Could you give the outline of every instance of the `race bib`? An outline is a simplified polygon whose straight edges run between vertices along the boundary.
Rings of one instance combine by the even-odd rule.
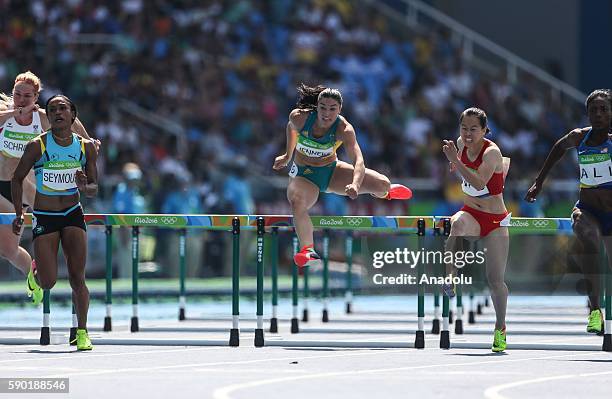
[[[296,148],[297,151],[306,156],[313,158],[323,158],[333,154],[335,150],[334,143],[321,144],[315,141],[309,139],[303,136],[299,136]]]
[[[579,155],[580,179],[581,187],[595,187],[612,182],[612,163],[610,154],[587,154],[583,155]]]
[[[43,163],[42,178],[42,185],[44,190],[51,191],[64,191],[77,188],[76,181],[76,171],[81,169],[81,165],[79,161],[51,161]]]
[[[462,191],[467,195],[473,197],[479,197],[487,195],[490,193],[488,187],[485,186],[482,190],[478,190],[469,183],[464,179],[462,179]],[[476,171],[471,172],[476,174]],[[471,169],[467,168],[471,171],[473,170]]]
[[[298,166],[293,162],[289,172],[288,175],[293,178],[297,176],[298,170]]]
[[[3,134],[2,146],[1,150],[4,155],[8,157],[17,158],[22,158],[26,146],[28,142],[39,135],[38,133],[13,132],[6,129]]]
[[[481,190],[478,190],[468,183],[467,181],[463,180],[462,185],[462,191],[467,195],[473,197],[479,197],[484,196],[489,194],[489,190],[485,185],[485,188]]]

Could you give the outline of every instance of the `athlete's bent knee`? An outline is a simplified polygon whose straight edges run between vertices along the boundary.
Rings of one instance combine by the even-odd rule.
[[[376,192],[385,193],[389,192],[391,184],[389,178],[383,175],[382,175],[377,179],[376,186]]]
[[[307,203],[305,197],[297,193],[294,194],[289,196],[288,195],[288,200],[293,210],[306,210],[307,208]]]
[[[581,215],[574,216],[573,228],[574,232],[578,238],[582,240],[591,241],[597,239],[597,228],[594,224],[589,222]]]
[[[42,278],[39,276],[38,278],[40,287],[44,289],[48,290],[52,289],[55,285],[57,280],[55,279],[50,279],[46,280],[43,278]]]
[[[469,225],[465,220],[461,218],[458,218],[451,222],[451,235],[456,236],[466,236],[469,231]]]
[[[72,289],[78,289],[84,286],[85,286],[85,278],[84,274],[80,273],[77,275],[69,275],[69,282]]]

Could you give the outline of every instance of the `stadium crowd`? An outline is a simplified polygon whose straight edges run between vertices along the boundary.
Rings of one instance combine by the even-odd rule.
[[[221,0],[204,1],[86,0],[1,0],[0,25],[4,33],[0,38],[0,89],[9,92],[16,74],[29,69],[41,77],[46,88],[41,101],[61,90],[78,104],[80,116],[91,135],[102,140],[98,171],[106,184],[98,210],[119,210],[127,180],[138,180],[138,211],[175,213],[250,211],[271,197],[249,184],[252,179],[273,176],[272,161],[284,146],[287,115],[295,103],[297,82],[321,83],[341,90],[345,99],[344,113],[354,125],[368,166],[391,176],[410,179],[416,177],[453,182],[440,147],[441,140],[458,136],[458,113],[470,105],[487,110],[494,139],[512,162],[508,182],[531,177],[555,140],[571,128],[585,124],[583,107],[552,100],[547,91],[538,91],[527,76],[512,84],[501,74],[497,77],[483,72],[462,56],[462,49],[443,28],[415,32],[374,11],[370,5],[359,6],[348,0],[269,1]],[[575,178],[577,169],[574,163],[564,162],[556,176]],[[139,115],[125,111],[126,102],[146,112]],[[274,200],[284,200],[284,191],[276,190]],[[173,122],[162,127],[153,116]]]

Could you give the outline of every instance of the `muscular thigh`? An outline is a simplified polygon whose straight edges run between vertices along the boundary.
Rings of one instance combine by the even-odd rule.
[[[72,226],[62,228],[61,233],[61,243],[63,251],[67,261],[68,270],[71,274],[75,273],[82,273],[85,267],[87,251],[87,236],[86,231],[78,227]]]
[[[330,182],[328,189],[328,191],[339,195],[345,195],[345,187],[352,183],[354,169],[353,165],[342,161],[338,161]],[[374,170],[366,168],[364,178],[359,191],[359,194],[369,194],[379,192],[376,188],[382,180],[386,180],[386,177],[380,173]]]
[[[471,215],[464,211],[459,211],[451,217],[451,230],[450,234],[453,236],[476,237],[480,237],[480,226],[476,219]]]
[[[590,212],[575,207],[572,213],[572,227],[577,237],[580,241],[592,243],[596,243],[600,242],[601,233],[599,224],[596,218]]]
[[[297,176],[299,177],[291,178],[287,190],[287,197],[290,203],[303,206],[307,209],[309,209],[317,202],[319,194],[319,188],[313,183],[304,178]]]
[[[57,275],[57,257],[60,239],[60,232],[54,232],[52,233],[40,235],[33,241],[34,251],[34,255],[36,262],[38,275],[42,277],[53,277]]]

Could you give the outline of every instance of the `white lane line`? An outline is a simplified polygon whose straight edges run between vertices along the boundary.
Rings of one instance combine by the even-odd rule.
[[[204,367],[202,368],[195,368],[189,372],[201,372],[210,373],[208,372],[223,373],[262,373],[269,374],[267,373],[280,374],[304,374],[308,371],[300,370],[283,369],[251,368],[210,368]],[[184,370],[167,370],[170,372],[177,372],[184,373]]]
[[[83,356],[88,358],[118,356],[133,355],[148,354],[167,353],[200,350],[227,349],[226,347],[213,348],[211,347],[205,347],[197,348],[191,347],[187,348],[164,350],[156,350],[133,352],[111,353],[90,354],[90,353],[82,354]],[[33,357],[19,359],[1,360],[0,364],[5,363],[27,362],[31,361],[36,362],[47,360],[52,360],[52,361],[64,359],[68,359],[72,360],[79,359],[77,356],[82,355],[75,350],[70,353],[72,354],[65,356],[41,357],[43,358],[35,357],[36,353],[32,353]],[[35,348],[41,348],[37,344]]]
[[[292,381],[342,376],[382,373],[443,367],[464,366],[480,365],[485,364],[514,362],[518,362],[534,360],[541,360],[586,355],[583,353],[575,353],[573,354],[515,359],[504,359],[486,361],[463,363],[441,363],[430,365],[398,367],[392,368],[361,370],[357,370],[338,372],[321,373],[277,378],[230,385],[216,389],[213,393],[213,399],[231,399],[231,394],[239,390],[267,385]]]
[[[164,366],[148,367],[118,368],[66,374],[50,375],[40,378],[56,378],[91,375],[97,375],[117,373],[138,372],[143,372],[174,369],[181,368],[189,368],[213,366],[258,363],[274,361],[294,361],[310,359],[358,356],[378,354],[385,354],[406,352],[413,351],[413,349],[401,349],[403,350],[365,351],[328,355],[324,355],[301,357],[291,357],[273,358],[237,361],[202,363],[183,364]]]
[[[588,377],[612,374],[612,371],[606,371],[606,372],[571,374],[553,376],[522,380],[511,383],[497,385],[487,388],[484,392],[484,396],[489,399],[507,399],[507,397],[500,394],[501,391],[521,386],[540,383],[558,380],[575,378],[582,377]]]

